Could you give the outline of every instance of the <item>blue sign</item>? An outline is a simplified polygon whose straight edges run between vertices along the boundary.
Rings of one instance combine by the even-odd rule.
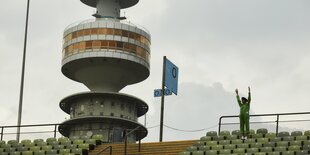
[[[154,97],[161,97],[162,93],[161,89],[155,89],[154,92]],[[169,89],[165,89],[165,96],[173,95],[172,94],[172,93]]]
[[[176,95],[177,95],[178,87],[178,76],[179,70],[177,66],[172,63],[172,62],[167,59],[164,60],[166,61],[165,64],[166,64],[165,71],[165,85],[167,88],[168,89]]]

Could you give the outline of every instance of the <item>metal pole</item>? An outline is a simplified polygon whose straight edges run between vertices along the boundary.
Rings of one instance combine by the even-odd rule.
[[[24,43],[23,58],[22,67],[21,82],[20,89],[19,106],[18,113],[17,130],[16,140],[19,142],[20,136],[20,130],[22,114],[22,109],[23,97],[24,81],[25,64],[26,58],[27,39],[28,29],[28,24],[29,12],[29,8],[30,0],[27,0],[27,5],[26,22],[25,30]]]
[[[222,117],[220,117],[219,122],[218,135],[220,133],[221,129],[221,125]]]
[[[141,138],[139,141],[139,151],[137,152],[141,152]]]
[[[55,124],[54,133],[54,138],[56,138],[57,126],[57,124]]]
[[[4,127],[2,127],[1,130],[1,142],[3,139],[3,135]]]
[[[276,126],[276,134],[278,137],[278,133],[279,123],[279,115],[277,115]]]
[[[166,60],[166,56],[164,56],[163,59],[163,67],[162,82],[161,97],[161,110],[160,125],[160,133],[159,142],[162,142],[163,138],[163,129],[164,113],[164,105],[165,89],[165,76]]]
[[[127,134],[125,137],[125,142],[124,155],[127,155]]]

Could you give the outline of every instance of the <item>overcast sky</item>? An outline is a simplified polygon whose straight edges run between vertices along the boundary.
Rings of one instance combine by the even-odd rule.
[[[149,135],[144,141],[158,141],[159,109],[160,99],[153,97],[153,89],[161,88],[162,56],[166,56],[180,68],[179,87],[179,95],[167,97],[166,102],[165,124],[170,127],[185,130],[206,129],[199,132],[180,132],[165,127],[164,140],[196,139],[202,136],[209,130],[217,130],[216,124],[220,115],[238,115],[238,106],[235,100],[234,88],[239,88],[242,95],[247,95],[247,85],[252,87],[252,97],[251,114],[310,111],[310,100],[309,96],[310,84],[310,0],[193,0],[189,1],[181,0],[141,0],[136,6],[122,11],[131,22],[141,25],[148,29],[152,36],[151,59],[151,73],[148,79],[138,84],[128,86],[120,92],[134,95],[146,101],[150,107],[147,117],[147,126],[156,128],[149,129]],[[92,18],[95,9],[85,5],[78,0],[31,0],[25,83],[24,103],[22,124],[59,123],[70,117],[59,108],[59,101],[63,98],[74,93],[88,91],[84,85],[70,80],[61,74],[61,65],[62,37],[64,28],[74,22]],[[0,126],[16,124],[18,107],[22,53],[26,6],[26,0],[8,0],[0,6]],[[283,127],[294,127],[300,129],[309,129],[310,123],[287,124]],[[299,119],[308,119],[310,116],[303,116]]]

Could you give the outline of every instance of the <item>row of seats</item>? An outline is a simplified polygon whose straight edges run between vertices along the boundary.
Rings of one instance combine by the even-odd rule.
[[[255,150],[253,151],[245,152],[245,151],[241,149],[238,149],[234,150],[223,150],[217,151],[213,150],[205,151],[198,151],[190,152],[186,151],[178,154],[179,155],[219,155],[229,155],[227,154],[234,155],[309,155],[309,151],[308,150],[294,151],[284,151],[266,152],[255,152]]]
[[[0,154],[18,155],[22,154],[23,155],[28,155],[39,154],[37,155],[46,154],[71,154],[69,153],[76,154],[84,154],[90,150],[94,149],[95,146],[101,143],[103,139],[103,135],[94,135],[91,137],[85,137],[87,136],[79,137],[73,137],[69,138],[65,137],[61,137],[57,139],[55,138],[47,138],[45,142],[43,139],[36,139],[32,141],[27,139],[23,140],[19,143],[18,141],[14,140],[9,140],[8,142],[2,141],[0,141]]]
[[[255,133],[254,129],[250,131],[249,138],[244,140],[240,139],[241,137],[239,130],[235,130],[231,132],[227,131],[221,131],[219,134],[215,131],[210,131],[206,133],[206,136],[200,138],[200,140],[193,145],[182,152],[178,155],[202,155],[229,154],[236,154],[265,155],[283,155],[310,154],[310,130],[304,132],[300,131],[288,132],[279,132],[278,134],[270,132],[266,129],[258,129]]]

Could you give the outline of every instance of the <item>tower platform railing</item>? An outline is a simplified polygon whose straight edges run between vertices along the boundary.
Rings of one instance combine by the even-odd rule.
[[[81,20],[73,23],[67,26],[64,31],[66,31],[70,28],[81,24],[85,24],[88,23],[103,20],[101,21],[108,20],[112,21],[114,20],[119,22],[125,24],[141,29],[150,34],[150,31],[144,27],[138,24],[136,24],[128,20],[120,20],[120,21],[116,19],[110,18],[101,18],[103,19],[97,18],[93,18],[91,19]]]
[[[298,112],[296,113],[283,113],[265,114],[258,114],[250,115],[250,126],[254,124],[273,124],[275,128],[275,133],[278,135],[281,122],[282,123],[293,123],[310,122],[310,116],[309,118],[310,112]],[[218,133],[220,133],[222,129],[223,126],[234,125],[238,125],[241,123],[237,122],[227,122],[223,123],[223,119],[238,118],[239,118],[239,115],[230,115],[226,116],[222,116],[219,118],[218,129]],[[251,121],[251,118],[256,118],[254,117],[259,118],[273,117],[274,120],[268,121],[262,121],[264,120],[258,121]],[[304,119],[304,117],[301,119],[293,119],[293,117],[300,116],[304,116],[307,115],[309,116],[305,117],[307,119]],[[285,116],[288,116],[292,118],[290,119],[282,119],[280,118]],[[296,126],[295,128],[297,128]]]

